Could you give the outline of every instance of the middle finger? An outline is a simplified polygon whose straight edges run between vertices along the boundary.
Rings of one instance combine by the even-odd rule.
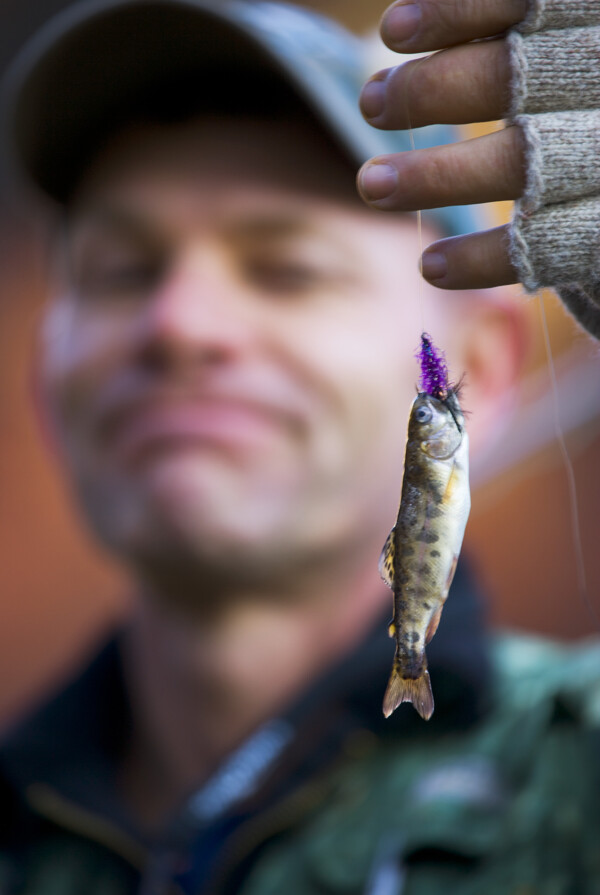
[[[377,73],[363,88],[360,100],[361,111],[370,124],[381,129],[404,129],[432,124],[463,124],[471,122],[495,120],[507,116],[509,105],[510,66],[505,41],[498,39],[460,45]]]

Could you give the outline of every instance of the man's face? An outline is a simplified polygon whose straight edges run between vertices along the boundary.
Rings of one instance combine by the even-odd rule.
[[[87,515],[103,540],[141,570],[153,564],[245,574],[341,550],[381,537],[394,521],[399,493],[407,416],[417,375],[414,353],[420,334],[420,286],[417,268],[418,244],[415,222],[379,215],[362,207],[334,151],[306,126],[211,119],[169,128],[156,127],[123,135],[104,152],[85,177],[69,217],[63,274],[44,326],[44,379],[57,434],[68,470]]]

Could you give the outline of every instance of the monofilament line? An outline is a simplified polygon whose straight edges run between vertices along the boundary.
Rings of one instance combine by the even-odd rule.
[[[561,455],[567,479],[574,550],[579,594],[597,628],[600,629],[600,617],[591,601],[588,590],[581,536],[578,501],[576,483],[573,465],[569,454],[560,420],[558,386],[555,367],[552,352],[543,295],[538,293],[539,306],[542,330],[551,384],[555,434]]]
[[[422,212],[419,208],[416,213],[417,217],[417,229],[419,248],[419,272],[418,297],[421,319],[421,332],[425,331],[425,321],[423,291],[423,264],[422,259],[423,249],[422,226]],[[408,88],[411,80],[417,67],[424,61],[425,56],[423,59],[419,59],[410,74],[407,85],[405,108],[406,116],[408,123],[408,132],[411,151],[416,151],[408,98],[409,94]]]

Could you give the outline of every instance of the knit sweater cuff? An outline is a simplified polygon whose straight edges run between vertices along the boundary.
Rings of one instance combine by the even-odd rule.
[[[600,280],[600,200],[594,198],[545,206],[535,214],[530,214],[521,200],[516,203],[510,234],[510,247],[512,261],[525,288],[532,292],[543,286]]]
[[[520,127],[524,138],[527,163],[526,168],[526,182],[522,202],[523,208],[532,213],[544,205],[576,199],[583,196],[600,195],[600,110],[592,110],[517,116],[512,122]]]
[[[600,108],[600,26],[593,27],[553,30],[525,35],[513,30],[507,37],[512,74],[510,119],[522,113],[532,114],[553,111]]]
[[[600,0],[530,0],[529,12],[524,22],[509,33],[507,40],[512,76],[509,124],[520,126],[524,137],[526,180],[523,196],[516,204],[509,232],[511,260],[526,291],[533,292],[544,286],[554,286],[567,308],[586,329],[600,339],[600,167],[597,163],[600,154]]]
[[[527,16],[515,30],[525,33],[550,29],[556,29],[584,27],[600,23],[600,5],[597,0],[530,0]]]

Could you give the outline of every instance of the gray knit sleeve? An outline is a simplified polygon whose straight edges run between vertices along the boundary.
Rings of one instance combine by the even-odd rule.
[[[553,286],[569,310],[588,331],[600,339],[600,0],[533,0],[524,22],[507,37],[512,71],[510,116],[507,123],[519,126],[523,132],[526,150],[526,185],[522,198],[516,203],[510,230],[511,259],[526,290],[532,293],[545,286]]]

